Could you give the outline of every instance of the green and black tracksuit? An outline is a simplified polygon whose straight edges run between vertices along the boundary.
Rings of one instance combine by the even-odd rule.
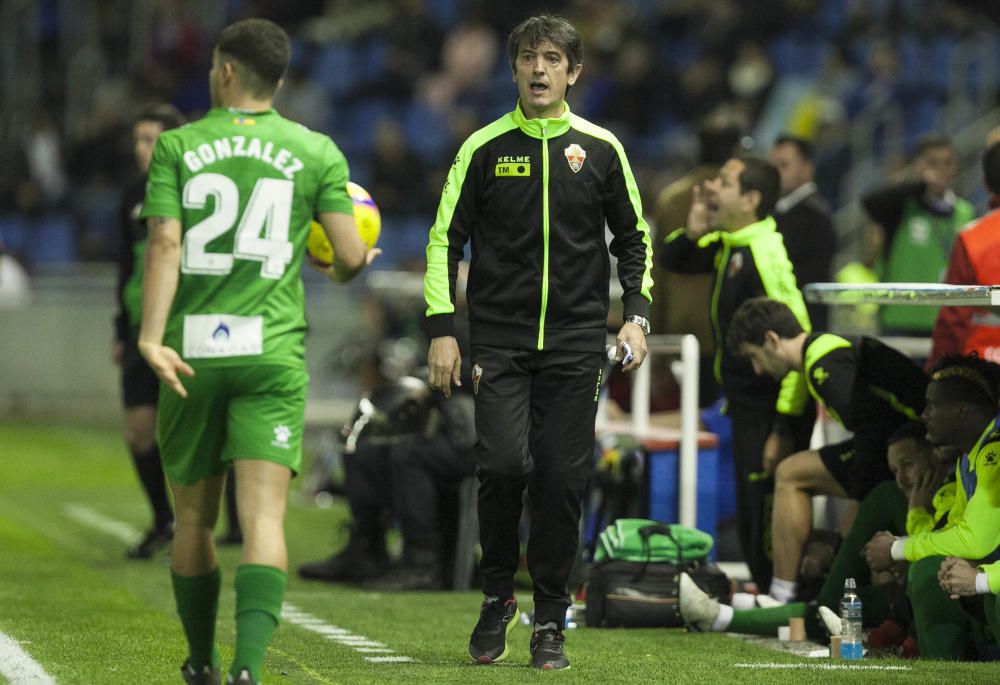
[[[879,482],[893,479],[886,456],[888,438],[900,426],[909,421],[919,421],[924,406],[927,377],[920,367],[905,355],[871,337],[846,338],[826,333],[815,333],[808,336],[803,347],[803,368],[810,393],[824,406],[831,417],[854,434],[849,440],[824,446],[819,451],[821,459],[828,470],[852,498],[860,500]]]
[[[432,338],[453,335],[457,270],[467,242],[472,246],[467,290],[478,439],[475,454],[480,482],[479,504],[484,594],[511,597],[519,553],[518,529],[523,489],[528,486],[531,516],[528,562],[535,586],[535,622],[563,625],[569,600],[566,584],[576,550],[582,493],[592,459],[597,395],[603,365],[609,303],[610,253],[616,257],[625,313],[647,316],[650,300],[652,250],[636,184],[622,146],[612,134],[569,112],[551,119],[527,119],[519,108],[473,134],[463,143],[449,173],[428,245],[425,292],[428,335]],[[613,235],[609,247],[605,241],[606,225]]]
[[[660,261],[666,269],[683,273],[716,273],[710,311],[716,347],[715,372],[727,401],[727,412],[732,422],[733,444],[739,531],[744,556],[758,587],[768,587],[771,573],[770,528],[773,479],[764,477],[762,463],[764,445],[776,422],[792,429],[797,449],[807,449],[813,421],[803,417],[808,400],[808,394],[801,374],[791,373],[780,383],[767,377],[758,377],[747,359],[737,356],[725,344],[730,322],[738,307],[749,298],[764,296],[783,302],[790,307],[805,330],[811,329],[808,315],[781,237],[771,216],[733,232],[713,232],[696,241],[690,240],[681,228],[668,235]]]

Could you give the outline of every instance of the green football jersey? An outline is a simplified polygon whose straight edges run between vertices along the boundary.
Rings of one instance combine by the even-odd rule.
[[[183,231],[179,282],[163,341],[188,360],[217,366],[253,363],[301,364],[304,359],[304,335],[306,327],[301,269],[310,221],[317,212],[352,213],[352,203],[346,187],[349,177],[346,159],[330,138],[281,117],[275,110],[253,113],[217,107],[197,122],[160,134],[153,154],[142,217],[179,218]]]

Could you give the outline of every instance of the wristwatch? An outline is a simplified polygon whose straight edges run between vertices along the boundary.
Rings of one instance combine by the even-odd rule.
[[[651,330],[648,318],[640,315],[627,315],[623,318],[625,323],[632,323],[638,325],[642,330],[644,334],[648,336]]]

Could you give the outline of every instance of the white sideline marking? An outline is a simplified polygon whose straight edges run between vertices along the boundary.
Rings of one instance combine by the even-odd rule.
[[[379,642],[362,635],[355,634],[346,629],[327,624],[321,619],[306,612],[288,603],[284,603],[282,609],[282,617],[287,621],[301,628],[324,636],[329,640],[352,648],[356,653],[380,653],[393,654],[394,650]],[[372,663],[397,663],[416,662],[414,658],[401,655],[391,656],[366,656],[365,660]]]
[[[906,666],[870,665],[826,664],[804,663],[738,663],[734,665],[736,668],[757,669],[788,669],[811,670],[837,670],[860,671],[911,671],[911,667]]]
[[[65,505],[64,510],[69,517],[83,524],[98,530],[127,543],[133,543],[141,537],[141,532],[126,523],[106,516],[89,507],[71,503]]]
[[[10,685],[56,685],[56,681],[29,655],[22,650],[18,641],[3,633],[0,633],[0,673],[9,681]]]

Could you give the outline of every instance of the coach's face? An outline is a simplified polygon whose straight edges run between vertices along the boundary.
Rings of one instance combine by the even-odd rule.
[[[571,70],[567,56],[561,48],[550,41],[544,39],[532,46],[526,40],[521,42],[516,58],[513,77],[518,87],[522,110],[527,118],[549,118],[561,115],[567,88],[575,83],[582,69],[582,64],[577,64]]]

